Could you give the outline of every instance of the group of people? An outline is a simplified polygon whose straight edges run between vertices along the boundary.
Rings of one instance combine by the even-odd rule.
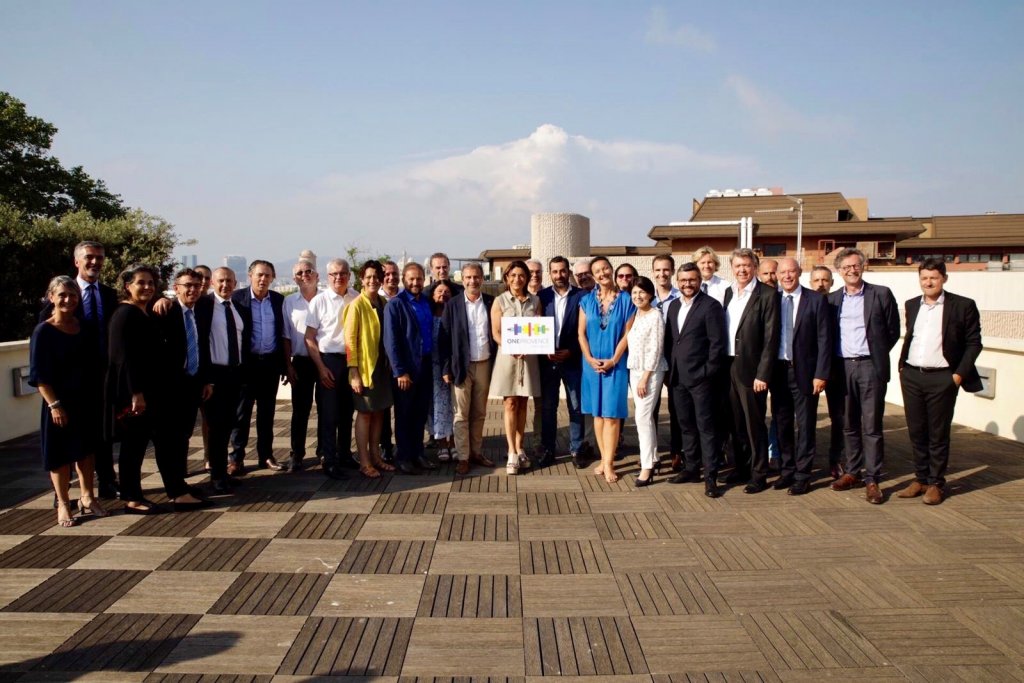
[[[899,338],[899,315],[891,290],[863,282],[865,256],[856,249],[843,249],[834,261],[844,286],[832,293],[832,270],[820,265],[811,274],[812,289],[800,285],[801,268],[794,259],[760,259],[751,249],[736,249],[729,258],[734,282],[718,277],[719,256],[706,246],[677,268],[670,253],[653,257],[651,279],[599,255],[573,263],[560,255],[547,262],[548,287],[543,287],[543,263],[514,261],[503,270],[504,291],[496,297],[483,293],[484,271],[479,263],[463,264],[461,284],[449,279],[450,261],[442,252],[430,257],[431,285],[423,266],[369,260],[358,267],[359,291],[350,286],[353,270],[343,258],[327,262],[328,287],[320,291],[315,257],[300,257],[291,271],[299,290],[286,297],[269,288],[276,277],[274,264],[259,259],[248,265],[249,286],[237,289],[236,274],[227,267],[182,269],[173,276],[173,298],[160,296],[158,272],[148,265],[132,266],[120,274],[116,291],[98,282],[105,255],[102,244],[82,241],[73,251],[77,275],[53,277],[31,343],[31,381],[42,395],[41,437],[44,467],[51,472],[59,525],[74,525],[68,492],[72,466],[79,472],[81,514],[107,515],[97,498],[121,498],[128,514],[155,514],[166,509],[142,495],[142,457],[151,440],[167,497],[176,511],[207,505],[209,493],[230,495],[241,482],[254,409],[256,465],[274,471],[303,469],[310,409],[317,405],[317,454],[325,476],[342,480],[353,470],[370,479],[392,471],[413,475],[438,468],[437,460],[454,460],[457,474],[467,475],[473,465],[495,467],[482,448],[488,396],[502,398],[508,475],[556,461],[558,407],[564,392],[569,421],[568,453],[575,467],[585,467],[594,444],[599,458],[594,474],[616,482],[615,457],[632,397],[642,465],[635,486],[650,486],[659,467],[656,426],[663,386],[668,388],[673,483],[704,481],[706,496],[720,496],[718,471],[726,463],[733,468],[726,480],[752,495],[768,488],[770,440],[778,441],[779,475],[771,486],[798,496],[808,491],[813,467],[818,396],[826,392],[832,424],[829,463],[836,491],[865,484],[867,501],[879,504],[884,449],[882,423],[891,349]],[[907,302],[907,329],[899,368],[916,468],[915,481],[898,495],[941,503],[957,389],[981,389],[975,362],[982,344],[975,302],[944,291],[947,275],[943,261],[924,260],[918,269],[923,295]],[[502,318],[552,317],[555,347],[550,355],[525,355],[502,349]],[[273,454],[274,412],[280,382],[291,384],[290,458],[280,463]],[[188,445],[200,411],[210,491],[186,483]],[[541,442],[531,456],[524,445],[529,398],[541,403],[533,426]],[[424,429],[437,446],[436,461],[425,450]],[[117,477],[114,473],[112,443],[120,441]],[[772,399],[772,430],[766,422],[768,394]]]

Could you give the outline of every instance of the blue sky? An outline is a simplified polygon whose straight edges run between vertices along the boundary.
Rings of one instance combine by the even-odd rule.
[[[651,225],[689,218],[691,201],[711,188],[779,186],[790,192],[834,191],[869,198],[871,213],[882,216],[1023,211],[1024,2],[695,3],[575,2],[71,2],[0,0],[0,85],[60,129],[54,150],[65,164],[82,164],[132,204],[170,220],[184,237],[197,238],[200,259],[215,262],[226,252],[281,260],[307,247],[330,257],[354,242],[370,252],[425,254],[440,248],[458,256],[528,241],[530,212],[570,210],[590,216],[594,244],[646,244]]]

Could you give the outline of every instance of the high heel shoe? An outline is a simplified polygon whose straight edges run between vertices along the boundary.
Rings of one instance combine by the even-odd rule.
[[[514,453],[509,453],[506,467],[506,474],[509,476],[514,476],[518,473],[519,465],[519,455]]]
[[[84,516],[88,515],[97,518],[103,518],[109,516],[110,512],[103,508],[95,498],[80,498],[79,509],[79,516]],[[87,499],[89,503],[85,503]]]
[[[653,467],[646,479],[640,479],[639,474],[635,480],[635,487],[639,488],[649,486],[653,483],[654,475],[654,471]]]
[[[64,528],[68,528],[76,526],[79,521],[71,515],[69,505],[58,501],[57,511],[58,509],[57,520],[57,525]]]

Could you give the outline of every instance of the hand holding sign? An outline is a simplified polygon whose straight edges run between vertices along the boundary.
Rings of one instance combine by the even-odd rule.
[[[501,352],[510,355],[545,355],[554,353],[554,317],[502,317],[501,324],[502,339]]]

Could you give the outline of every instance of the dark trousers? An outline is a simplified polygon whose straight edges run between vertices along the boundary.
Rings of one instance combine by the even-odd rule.
[[[396,449],[395,460],[399,462],[414,462],[425,455],[423,435],[428,413],[432,406],[432,377],[433,373],[430,355],[422,357],[419,373],[412,377],[412,387],[406,391],[400,390],[395,379],[392,386],[394,402]]]
[[[198,379],[182,373],[170,380],[167,393],[168,401],[156,423],[154,441],[156,462],[168,497],[172,499],[185,494],[189,489],[186,482],[188,446],[194,429],[201,399],[202,385]]]
[[[265,356],[260,358],[254,358],[245,365],[242,370],[243,384],[236,413],[236,420],[231,435],[231,461],[237,464],[243,463],[248,442],[252,415],[254,404],[257,410],[256,424],[257,438],[256,448],[258,462],[261,466],[272,456],[273,444],[274,417],[276,409],[276,398],[281,379],[277,357]]]
[[[751,482],[764,483],[768,475],[768,431],[766,425],[767,403],[767,392],[754,393],[752,383],[748,384],[735,377],[730,368],[730,400],[734,424],[734,429],[732,442],[735,468],[738,473],[749,473]]]
[[[348,374],[344,355],[336,353],[321,354],[322,361],[335,377],[335,387],[330,389],[318,382],[316,386],[315,396],[318,414],[317,431],[319,452],[323,455],[325,467],[342,464],[342,458],[346,459],[345,466],[351,459],[352,430],[354,409],[351,389],[347,380]]]
[[[844,446],[844,396],[840,387],[832,388],[831,380],[825,393],[830,421],[830,442],[828,456],[830,467],[843,462]]]
[[[674,411],[678,421],[682,451],[685,456],[685,470],[696,474],[703,463],[705,481],[712,482],[717,478],[719,442],[717,436],[714,413],[713,380],[706,380],[691,386],[677,384],[670,387],[670,406],[674,405]]]
[[[682,439],[682,435],[678,416],[675,403],[671,398],[671,389],[670,391],[670,400],[668,401],[669,415],[670,439],[670,454],[675,455],[683,453]],[[661,404],[661,395],[659,394],[656,400],[653,413],[656,424],[660,414]]]
[[[128,416],[120,422],[120,446],[118,458],[118,469],[121,501],[143,501],[143,492],[141,486],[141,468],[147,446],[153,436],[152,421],[155,406],[147,406],[146,411],[140,415]]]
[[[846,451],[846,472],[858,477],[864,469],[864,480],[869,483],[880,481],[884,459],[883,420],[885,396],[887,384],[879,379],[870,359],[844,359],[845,386],[844,431]]]
[[[214,364],[211,368],[211,382],[214,386],[212,395],[206,403],[206,416],[209,426],[208,442],[209,446],[209,458],[211,477],[212,481],[220,481],[225,479],[231,433],[236,421],[238,406],[241,394],[242,380],[240,369]]]
[[[581,393],[582,371],[581,367],[562,363],[553,363],[543,357],[540,362],[542,390],[541,405],[542,403],[541,443],[544,449],[552,453],[556,453],[557,415],[561,385],[565,388],[569,421],[569,449],[571,453],[578,453],[581,447],[583,438],[583,417],[581,411]]]
[[[952,379],[952,370],[923,371],[905,365],[900,374],[906,420],[914,458],[916,480],[922,484],[944,486],[949,457],[951,424],[959,388]]]
[[[773,418],[777,425],[777,433],[780,456],[780,472],[783,477],[790,477],[798,481],[808,480],[811,476],[816,450],[815,442],[818,399],[817,395],[806,395],[798,388],[794,370],[791,362],[779,360],[774,367],[772,380],[770,385]]]
[[[292,455],[300,457],[305,456],[305,446],[308,428],[308,423],[318,379],[318,371],[312,360],[307,356],[294,356],[292,362],[296,377],[291,387],[292,405],[292,415],[290,427],[290,447]],[[319,455],[320,448],[318,444],[317,450]]]

